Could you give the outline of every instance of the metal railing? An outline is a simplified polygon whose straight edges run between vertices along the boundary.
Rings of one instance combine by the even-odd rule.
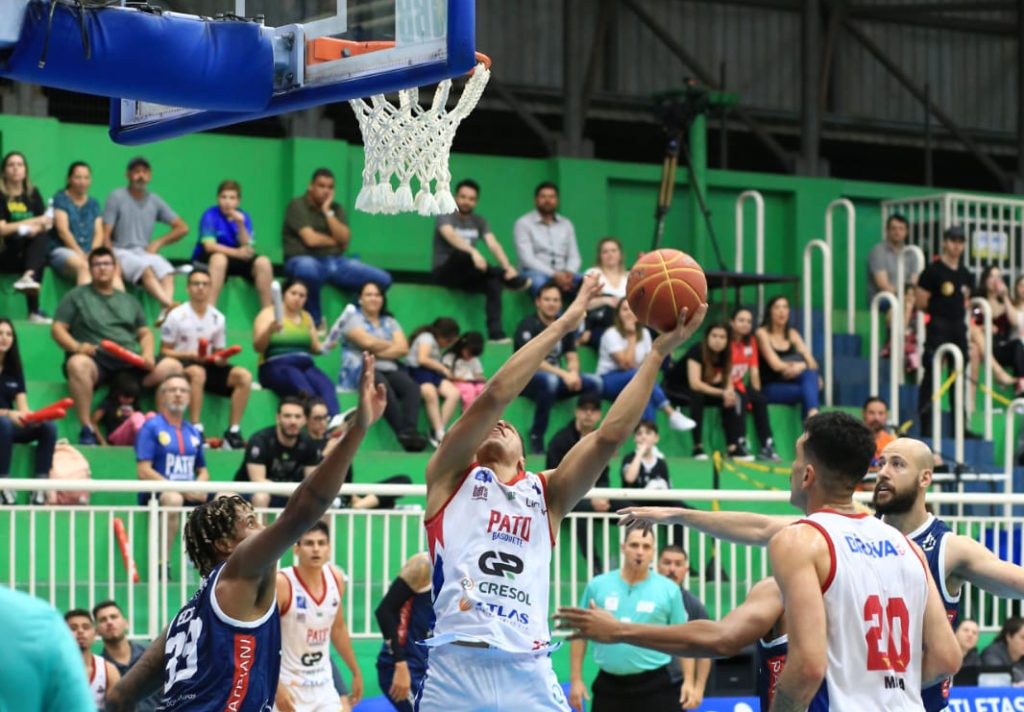
[[[765,210],[763,195],[758,191],[752,189],[741,193],[737,198],[735,205],[735,214],[736,272],[743,272],[744,248],[744,204],[749,200],[753,201],[755,208],[755,269],[758,274],[764,274]],[[758,308],[757,314],[763,313],[764,305],[764,284],[757,286],[758,300],[757,304]]]
[[[825,217],[825,240],[834,254],[834,242],[833,217],[835,209],[841,207],[845,209],[847,218],[847,305],[847,332],[851,334],[855,333],[855,321],[856,303],[855,299],[856,287],[856,276],[858,272],[856,268],[856,209],[852,202],[844,197],[831,201],[827,207]]]
[[[879,396],[879,363],[881,356],[881,351],[879,335],[881,303],[888,302],[890,307],[891,321],[889,325],[890,368],[889,401],[889,412],[890,424],[895,426],[899,424],[899,393],[903,363],[903,346],[904,342],[903,313],[900,306],[900,300],[893,292],[883,291],[876,294],[872,299],[870,307],[870,366],[869,385],[870,395]]]
[[[919,383],[924,373],[924,363],[923,354],[925,345],[926,333],[925,316],[923,311],[917,310],[915,324],[915,332],[917,345],[922,354],[922,358],[918,359],[918,363],[916,371],[916,378]],[[902,314],[906,314],[905,306],[907,277],[905,273],[905,261],[901,253],[901,257],[897,262],[897,283],[896,287],[899,291],[898,297]],[[917,256],[917,261],[923,270],[926,264],[924,252],[919,246],[909,244],[904,246],[903,252],[909,251]],[[909,326],[904,323],[904,327]]]
[[[0,530],[8,530],[7,572],[0,558],[0,582],[44,598],[59,608],[90,607],[107,598],[119,601],[126,613],[131,638],[154,637],[194,591],[199,580],[176,543],[166,551],[168,517],[187,514],[185,509],[162,507],[153,498],[148,505],[19,506],[0,508]],[[347,573],[344,613],[353,637],[368,639],[379,636],[374,611],[403,562],[426,547],[421,510],[331,510],[327,516],[334,548],[332,561]],[[679,543],[690,553],[691,573],[687,588],[705,603],[714,618],[719,618],[742,601],[751,586],[770,572],[764,548],[722,542],[688,527],[654,529],[659,550],[665,543]],[[600,558],[606,571],[616,566],[624,529],[613,525],[615,514],[572,513],[563,524],[552,555],[551,607],[577,604],[587,582],[595,575],[593,554]],[[1024,505],[1024,495],[1009,494],[1010,478],[1006,478],[1006,493],[930,493],[929,500],[933,506],[986,505],[1004,513],[943,517],[955,531],[980,540],[1006,559],[1021,555],[1011,545],[1023,526],[1009,517],[1011,505]],[[789,502],[788,490],[644,490],[645,501],[704,503],[775,505]],[[180,490],[182,483],[115,480],[10,480],[4,484],[16,490],[82,490],[94,493]],[[1010,603],[966,586],[963,614],[978,618],[984,631],[998,631]],[[248,492],[289,493],[295,485],[216,482],[189,484],[190,491],[217,492],[228,488]],[[424,485],[356,485],[344,487],[343,493],[424,497]],[[111,531],[115,517],[125,520],[125,549],[140,562],[138,583],[132,581]],[[638,490],[593,489],[587,497],[620,500],[635,498]],[[1012,438],[1007,438],[1008,472],[1012,472]],[[162,560],[170,560],[175,575],[169,577]],[[1011,411],[1024,407],[1024,399],[1016,400]],[[261,512],[266,519],[276,516],[278,510]],[[779,487],[787,487],[785,477],[777,474]],[[1012,432],[1013,416],[1007,417],[1007,433]],[[868,500],[870,493],[858,493],[859,499]],[[281,564],[292,563],[288,554]]]
[[[812,252],[817,249],[822,253],[824,292],[823,316],[824,324],[824,352],[822,368],[825,387],[825,406],[833,406],[833,346],[832,342],[833,326],[833,291],[832,250],[829,244],[817,238],[806,243],[803,254],[803,337],[809,348],[812,348],[813,325],[812,314],[812,289],[813,285],[812,266]]]
[[[931,366],[932,394],[934,401],[931,405],[933,450],[939,451],[941,447],[942,423],[940,390],[941,386],[943,357],[948,354],[953,358],[955,379],[952,386],[955,391],[955,406],[953,412],[955,446],[955,462],[964,463],[964,419],[965,395],[964,382],[965,376],[963,355],[959,347],[952,343],[947,343],[940,346],[934,353]],[[923,407],[928,404],[919,404]]]
[[[976,297],[970,300],[970,306],[979,308],[983,316],[983,336],[985,346],[982,357],[984,381],[984,436],[986,440],[993,440],[993,356],[992,352],[993,342],[993,320],[991,306],[986,298]],[[973,412],[973,398],[967,405]]]

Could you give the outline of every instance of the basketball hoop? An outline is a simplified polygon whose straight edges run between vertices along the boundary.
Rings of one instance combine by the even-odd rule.
[[[365,160],[362,186],[355,203],[355,208],[368,213],[394,214],[413,211],[425,216],[453,213],[457,207],[451,192],[451,176],[448,163],[452,144],[458,126],[475,108],[490,78],[490,58],[477,52],[478,63],[466,81],[459,99],[450,111],[447,106],[452,80],[443,80],[436,87],[431,104],[425,108],[419,104],[419,87],[399,91],[397,106],[381,94],[349,101],[357,118],[364,142]],[[390,42],[353,42],[321,39],[313,41],[320,46],[307,54],[323,61],[379,50],[393,46]],[[415,177],[418,189],[414,198],[412,184]]]

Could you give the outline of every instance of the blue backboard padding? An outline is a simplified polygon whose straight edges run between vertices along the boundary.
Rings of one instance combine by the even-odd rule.
[[[20,39],[8,60],[0,65],[0,74],[10,79],[101,96],[126,97],[167,105],[244,112],[266,109],[273,92],[273,48],[256,23],[236,21],[209,21],[168,14],[159,15],[122,8],[85,9],[83,16],[69,5],[58,4],[53,15],[52,27],[48,30],[51,5],[47,2],[31,2],[28,7]],[[87,60],[79,20],[83,21],[91,53]],[[38,66],[46,45],[46,65]]]
[[[127,145],[137,145],[219,127],[305,109],[315,106],[396,91],[400,89],[436,83],[444,79],[467,73],[475,66],[475,0],[448,0],[447,59],[443,61],[393,69],[373,75],[327,85],[307,86],[297,90],[275,95],[267,108],[250,112],[228,111],[207,111],[161,122],[121,128],[119,119],[120,105],[116,100],[111,102],[111,118],[110,135],[115,142]]]

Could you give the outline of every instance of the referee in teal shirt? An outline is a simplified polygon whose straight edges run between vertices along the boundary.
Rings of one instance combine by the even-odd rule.
[[[580,607],[590,607],[591,603],[610,612],[619,620],[637,623],[672,625],[686,622],[687,618],[679,588],[672,580],[653,572],[651,566],[655,552],[654,533],[637,527],[628,530],[622,548],[622,567],[596,577],[588,583],[580,602]],[[674,658],[666,654],[627,644],[611,644],[593,643],[594,659],[600,670],[592,685],[593,712],[676,712],[680,709],[678,684],[668,672]],[[577,710],[582,709],[582,699],[587,696],[582,674],[587,641],[577,640],[571,643],[571,680],[570,705]]]

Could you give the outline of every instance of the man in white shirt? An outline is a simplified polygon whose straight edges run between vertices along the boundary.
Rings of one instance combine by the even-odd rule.
[[[209,303],[211,276],[205,268],[197,267],[189,275],[187,288],[189,301],[171,310],[161,328],[161,356],[179,358],[192,385],[189,409],[196,427],[202,431],[201,421],[204,391],[231,398],[229,427],[222,438],[225,449],[245,449],[240,427],[240,421],[248,402],[252,379],[251,373],[242,366],[232,366],[223,358],[209,358],[217,351],[226,348],[226,323],[224,315]]]

